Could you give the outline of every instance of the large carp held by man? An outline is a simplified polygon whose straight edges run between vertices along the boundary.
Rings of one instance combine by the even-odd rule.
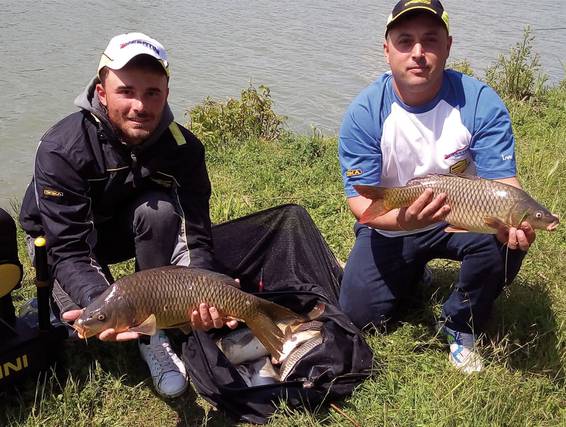
[[[517,227],[524,221],[528,222],[533,228],[552,231],[559,225],[559,219],[522,190],[513,186],[496,181],[471,176],[440,174],[432,174],[410,180],[405,187],[383,187],[364,185],[353,185],[357,192],[364,197],[372,200],[372,204],[363,212],[360,222],[365,224],[395,208],[409,207],[427,188],[433,189],[435,195],[442,193],[447,194],[446,203],[451,209],[445,220],[450,226],[446,228],[446,232],[473,232],[495,234],[500,228]]]
[[[190,313],[203,303],[216,307],[224,317],[244,321],[269,352],[276,363],[280,362],[285,358],[284,345],[303,324],[318,317],[324,310],[324,304],[319,304],[304,317],[284,307],[240,290],[235,280],[223,274],[201,269],[176,266],[167,266],[139,271],[118,280],[87,307],[73,326],[82,338],[87,338],[95,335],[106,329],[112,328],[117,332],[131,331],[153,335],[157,329],[179,328],[186,333],[190,331]]]

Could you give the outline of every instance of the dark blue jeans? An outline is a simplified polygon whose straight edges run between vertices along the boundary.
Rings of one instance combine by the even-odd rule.
[[[457,282],[443,307],[441,320],[453,329],[462,332],[480,332],[484,327],[494,303],[506,283],[510,283],[518,273],[525,253],[519,250],[508,250],[507,269],[505,263],[506,246],[501,244],[493,235],[473,233],[448,233],[444,231],[445,223],[431,230],[407,236],[385,237],[369,227],[355,223],[356,240],[346,265],[340,291],[340,306],[358,327],[383,326],[395,314],[400,301],[409,297],[422,276],[426,262],[440,258],[462,261]]]

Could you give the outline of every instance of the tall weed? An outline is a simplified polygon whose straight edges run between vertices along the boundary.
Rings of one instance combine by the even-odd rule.
[[[500,55],[496,63],[486,69],[485,76],[485,82],[495,89],[501,97],[519,100],[536,100],[542,97],[545,92],[545,84],[549,77],[540,71],[541,67],[539,55],[533,52],[533,45],[534,37],[529,26],[524,29],[523,39],[510,49],[508,56]]]
[[[472,77],[474,77],[474,72],[469,61],[464,59],[465,60],[460,60],[452,62],[453,63],[448,64],[448,68],[450,68],[457,71]]]
[[[270,90],[267,86],[261,85],[256,89],[250,81],[249,87],[241,91],[240,99],[229,98],[224,102],[214,100],[209,97],[205,98],[202,104],[194,107],[188,111],[189,120],[186,126],[208,146],[214,148],[219,148],[228,144],[240,141],[244,141],[255,138],[267,141],[273,141],[282,135],[286,117],[275,113],[273,109],[273,102],[271,97]]]

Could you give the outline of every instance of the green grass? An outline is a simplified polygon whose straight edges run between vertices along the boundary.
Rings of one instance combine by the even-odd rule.
[[[457,263],[437,260],[433,265],[434,286],[423,291],[420,299],[400,323],[386,334],[368,334],[367,339],[374,351],[377,370],[374,376],[361,385],[349,399],[336,403],[339,409],[324,407],[312,413],[291,410],[283,404],[270,423],[279,426],[349,426],[353,420],[362,426],[387,425],[403,426],[424,425],[444,426],[483,425],[553,426],[566,424],[566,293],[564,268],[566,261],[566,227],[562,224],[555,233],[540,232],[516,280],[499,299],[482,347],[488,367],[481,375],[463,376],[449,366],[445,341],[436,335],[434,325],[441,303],[457,276]],[[87,343],[66,342],[57,375],[49,373],[37,382],[30,380],[14,392],[1,394],[0,425],[37,426],[185,426],[222,426],[230,421],[191,391],[175,401],[163,401],[153,392],[148,373],[134,343],[116,344],[91,340]],[[215,224],[283,203],[298,203],[306,208],[339,259],[345,260],[353,243],[352,219],[343,197],[334,137],[323,137],[316,131],[308,137],[285,133],[276,141],[253,140],[224,144],[208,150],[208,165],[213,186],[211,212]],[[566,214],[566,176],[564,154],[566,147],[566,86],[550,89],[544,99],[535,103],[509,101],[517,142],[519,176],[527,192],[562,217]],[[18,305],[33,295],[33,271],[24,252],[23,236],[20,236],[21,258],[24,262],[26,275],[23,288],[14,294]],[[131,263],[113,267],[116,277],[125,274],[132,269]]]

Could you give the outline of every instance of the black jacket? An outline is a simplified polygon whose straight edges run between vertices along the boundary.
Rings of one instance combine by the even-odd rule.
[[[66,117],[50,129],[41,139],[36,154],[33,179],[24,196],[20,216],[21,227],[32,237],[44,235],[47,241],[51,271],[74,301],[83,307],[109,286],[93,253],[97,225],[107,220],[146,190],[158,188],[173,192],[173,199],[177,199],[182,210],[191,266],[206,268],[212,268],[213,257],[209,203],[211,188],[206,169],[203,144],[190,132],[172,121],[173,117],[168,106],[159,126],[149,139],[139,146],[131,147],[120,142],[95,96],[93,82],[76,102],[83,109]]]

